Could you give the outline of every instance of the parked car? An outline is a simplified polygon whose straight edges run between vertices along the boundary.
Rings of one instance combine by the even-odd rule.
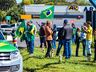
[[[16,30],[18,28],[19,24],[15,24],[17,23],[9,25],[11,26],[11,28]]]
[[[3,34],[0,30],[0,72],[23,72],[23,68],[22,61],[23,63],[22,58],[22,57],[18,49],[15,47],[5,39]]]
[[[12,29],[10,25],[8,24],[2,24],[1,23],[0,28],[4,34],[10,34],[12,31]]]

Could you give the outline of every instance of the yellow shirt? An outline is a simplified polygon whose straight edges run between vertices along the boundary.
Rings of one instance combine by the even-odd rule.
[[[92,34],[93,30],[91,26],[89,27],[88,27],[87,31],[86,40],[91,40],[92,42]]]

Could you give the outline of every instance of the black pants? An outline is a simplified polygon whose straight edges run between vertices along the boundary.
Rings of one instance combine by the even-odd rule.
[[[50,52],[52,48],[52,44],[51,46],[52,42],[51,40],[47,40],[48,47],[47,50],[45,58],[46,57],[50,57]]]
[[[41,49],[44,43],[45,49],[47,47],[46,44],[46,40],[45,36],[41,36],[43,37],[40,37],[40,47]]]
[[[93,42],[95,42],[94,45],[94,59],[96,62],[96,40]]]
[[[76,56],[78,56],[78,54],[80,43],[79,38],[76,42]]]

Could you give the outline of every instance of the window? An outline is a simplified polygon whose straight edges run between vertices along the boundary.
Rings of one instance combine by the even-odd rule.
[[[11,28],[11,26],[9,25],[1,25],[1,28]]]
[[[1,31],[0,33],[0,40],[4,40],[4,37]]]

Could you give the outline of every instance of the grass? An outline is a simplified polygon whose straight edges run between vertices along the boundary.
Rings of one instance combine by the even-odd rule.
[[[44,53],[41,52],[40,48],[35,48],[34,56],[33,57],[29,57],[29,55],[26,49],[22,49],[20,50],[23,57],[23,63],[24,71],[22,72],[96,72],[96,63],[93,62],[93,56],[92,57],[92,61],[91,62],[87,62],[86,59],[86,57],[83,57],[82,54],[82,47],[80,47],[79,53],[79,57],[75,57],[75,45],[72,45],[72,57],[70,59],[66,60],[65,59],[64,57],[62,63],[59,63],[59,57],[54,56],[53,58],[44,58],[46,52]],[[92,56],[93,54],[94,56],[93,50],[92,48]],[[63,51],[62,49],[61,53],[62,55],[62,51]]]

